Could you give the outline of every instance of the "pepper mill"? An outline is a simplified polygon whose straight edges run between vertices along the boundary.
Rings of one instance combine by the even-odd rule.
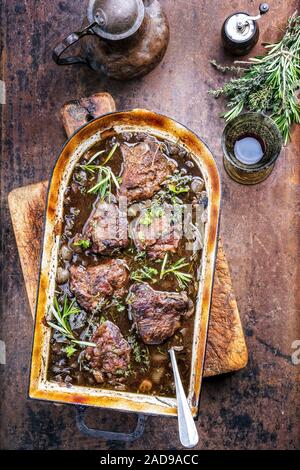
[[[257,21],[261,18],[261,16],[269,11],[269,6],[266,2],[259,5],[259,14],[256,16],[250,16],[249,14],[242,12],[237,12],[227,17],[222,27],[222,32],[221,32],[223,44],[226,50],[233,54],[238,56],[245,55],[254,47],[258,40],[259,34],[259,29]]]
[[[169,40],[169,27],[167,18],[162,9],[158,0],[89,0],[86,16],[80,31],[69,34],[59,45],[54,48],[52,56],[57,65],[85,64],[95,71],[115,79],[124,80],[138,77],[148,73],[157,66],[164,56]],[[81,51],[80,55],[67,57],[63,56],[66,50],[80,40]]]

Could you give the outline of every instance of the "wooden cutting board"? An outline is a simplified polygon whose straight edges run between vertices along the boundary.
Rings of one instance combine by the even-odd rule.
[[[247,349],[236,301],[232,286],[229,268],[220,240],[218,251],[211,309],[204,375],[206,377],[238,370],[246,366],[248,359]],[[27,292],[32,315],[34,315],[37,288],[44,213],[48,182],[46,181],[13,190],[8,197],[10,211]],[[88,98],[72,101],[65,104],[61,110],[62,120],[68,136],[72,134],[78,127],[87,121],[104,113],[114,111],[115,107],[114,101],[108,93],[101,93]]]

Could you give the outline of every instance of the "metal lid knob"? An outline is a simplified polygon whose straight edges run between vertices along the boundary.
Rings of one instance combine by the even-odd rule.
[[[93,27],[93,31],[98,35],[106,39],[115,40],[119,40],[124,39],[134,34],[138,30],[142,23],[145,14],[143,0],[90,0],[88,7],[87,16],[90,23],[96,22],[97,24]]]
[[[259,8],[260,14],[264,14],[268,12],[269,10],[269,5],[267,3],[263,3],[259,5]]]

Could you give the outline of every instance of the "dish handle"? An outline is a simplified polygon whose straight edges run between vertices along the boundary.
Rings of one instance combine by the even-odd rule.
[[[99,429],[94,429],[87,426],[85,422],[85,414],[87,407],[83,406],[76,406],[76,422],[78,430],[83,434],[90,437],[97,438],[105,440],[122,441],[127,442],[134,441],[140,438],[143,434],[145,426],[146,417],[141,414],[137,414],[137,420],[135,429],[130,433],[115,432],[107,431]]]

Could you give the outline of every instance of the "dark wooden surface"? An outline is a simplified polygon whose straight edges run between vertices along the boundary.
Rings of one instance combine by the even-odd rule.
[[[223,77],[212,70],[208,62],[209,58],[226,59],[220,46],[219,34],[223,18],[236,9],[256,11],[258,2],[248,1],[163,0],[171,28],[171,41],[163,63],[147,77],[128,83],[120,83],[107,80],[82,67],[59,68],[51,62],[51,48],[64,34],[79,27],[87,1],[7,0],[1,3],[3,35],[1,79],[5,80],[7,89],[7,105],[1,105],[2,121],[1,200],[1,238],[2,242],[0,339],[6,342],[6,365],[0,365],[1,377],[0,419],[1,423],[0,444],[2,448],[19,449],[117,448],[168,449],[180,448],[175,420],[149,417],[143,438],[132,444],[105,443],[82,436],[76,429],[73,408],[29,401],[27,395],[32,327],[21,271],[7,206],[7,194],[13,188],[46,179],[64,140],[64,133],[57,112],[66,100],[100,91],[108,91],[115,97],[118,108],[146,107],[172,116],[185,124],[205,138],[215,155],[223,178],[223,206],[221,232],[232,272],[233,282],[243,323],[246,331],[250,357],[249,366],[240,372],[204,381],[198,425],[200,436],[199,448],[251,449],[256,448],[294,449],[300,447],[299,392],[299,366],[293,365],[291,359],[293,341],[300,339],[299,310],[300,251],[299,246],[299,213],[300,193],[299,150],[300,136],[299,127],[293,131],[293,141],[283,151],[274,171],[268,180],[256,187],[243,187],[231,181],[222,168],[220,137],[224,123],[217,117],[223,105],[207,95],[208,88],[222,83]],[[271,11],[261,22],[261,39],[268,41],[277,38],[287,18],[299,5],[295,0],[270,0]],[[102,422],[104,426],[119,430],[131,424],[125,415],[93,411],[89,412],[91,425]],[[259,44],[254,52],[262,50]]]

